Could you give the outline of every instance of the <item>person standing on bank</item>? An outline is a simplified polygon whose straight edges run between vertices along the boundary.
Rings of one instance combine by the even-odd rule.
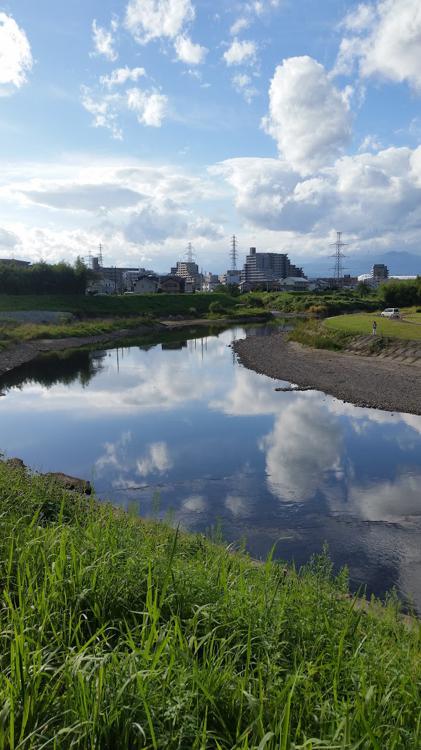
[[[377,322],[375,321],[373,321],[372,330],[372,335],[375,336],[377,332]]]

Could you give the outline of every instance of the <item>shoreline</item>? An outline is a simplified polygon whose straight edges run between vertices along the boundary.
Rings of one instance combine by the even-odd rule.
[[[421,373],[417,367],[386,359],[311,348],[287,340],[286,334],[281,333],[266,337],[252,337],[240,340],[234,343],[233,347],[243,365],[247,368],[275,379],[293,383],[303,388],[317,390],[359,407],[421,415]]]
[[[57,352],[91,345],[112,343],[122,339],[161,333],[190,327],[203,326],[211,326],[222,327],[231,325],[262,322],[268,318],[261,316],[239,316],[233,319],[224,318],[218,319],[211,319],[205,318],[197,319],[167,320],[157,321],[151,325],[140,325],[135,328],[127,328],[96,335],[80,337],[76,336],[53,339],[34,339],[12,345],[0,351],[0,377],[29,362],[41,354],[51,352]]]

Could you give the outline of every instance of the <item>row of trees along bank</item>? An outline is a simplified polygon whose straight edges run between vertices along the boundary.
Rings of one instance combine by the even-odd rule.
[[[90,272],[79,257],[73,266],[64,262],[49,264],[42,261],[29,266],[23,266],[9,262],[4,264],[0,259],[0,293],[13,295],[26,294],[85,294]]]
[[[416,305],[421,305],[421,275],[414,279],[399,281],[392,280],[380,286],[378,292],[380,298],[386,306],[391,306],[404,307]]]

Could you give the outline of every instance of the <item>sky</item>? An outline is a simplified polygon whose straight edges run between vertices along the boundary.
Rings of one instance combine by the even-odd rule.
[[[96,255],[101,242],[105,264],[152,268],[163,273],[184,256],[188,242],[192,242],[200,269],[219,273],[229,267],[230,237],[236,233],[241,264],[251,245],[261,251],[286,252],[297,264],[326,267],[337,231],[342,231],[349,256],[360,261],[361,270],[369,270],[370,260],[390,251],[411,252],[421,258],[421,5],[419,0],[376,0],[360,3],[349,0],[163,0],[0,0],[0,256],[52,262]]]

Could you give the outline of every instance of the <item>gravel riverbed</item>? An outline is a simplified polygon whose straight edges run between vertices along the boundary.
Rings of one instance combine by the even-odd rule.
[[[345,353],[308,348],[293,342],[288,342],[285,334],[276,334],[268,337],[251,337],[235,342],[234,348],[242,364],[248,368],[273,378],[294,383],[301,387],[310,387],[359,406],[421,415],[421,369],[419,365],[409,365],[394,361]]]

